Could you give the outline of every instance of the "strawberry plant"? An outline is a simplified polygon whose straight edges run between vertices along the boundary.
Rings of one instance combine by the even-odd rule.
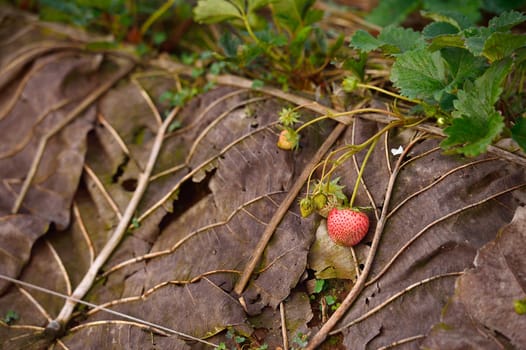
[[[379,2],[377,7],[371,13],[366,16],[367,21],[383,26],[401,23],[416,10],[421,9],[434,12],[455,12],[462,15],[473,24],[481,19],[481,10],[490,13],[498,13],[518,8],[526,3],[524,0],[472,0],[459,2],[457,1],[416,0],[384,0]]]
[[[351,46],[363,52],[378,50],[395,59],[389,78],[403,97],[411,99],[428,118],[433,118],[443,128],[447,137],[441,144],[443,149],[450,153],[459,153],[468,156],[475,156],[485,152],[488,146],[502,137],[510,135],[522,149],[526,151],[526,121],[523,115],[524,80],[526,65],[526,36],[512,33],[512,28],[524,22],[526,18],[524,14],[510,10],[490,20],[487,27],[471,26],[466,18],[458,14],[422,13],[433,21],[420,32],[398,27],[385,27],[376,38],[361,29],[351,37]]]
[[[208,23],[228,22],[236,31],[226,30],[219,40],[220,52],[216,52],[218,57],[228,63],[230,68],[242,72],[258,81],[277,81],[286,89],[290,85],[301,88],[307,86],[312,81],[316,81],[330,63],[332,58],[343,43],[343,35],[332,38],[316,24],[323,18],[323,11],[313,8],[314,0],[287,1],[253,0],[200,0],[194,10],[194,17],[197,22]]]

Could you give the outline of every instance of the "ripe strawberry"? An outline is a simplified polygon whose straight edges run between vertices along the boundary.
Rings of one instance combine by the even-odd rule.
[[[345,246],[353,246],[360,242],[367,233],[369,226],[369,217],[364,213],[348,208],[343,209],[333,208],[329,213],[327,220],[327,224],[328,234],[335,243]]]

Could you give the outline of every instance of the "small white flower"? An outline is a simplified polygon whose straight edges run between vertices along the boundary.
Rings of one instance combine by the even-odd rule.
[[[401,145],[397,148],[392,148],[391,151],[392,155],[395,156],[399,155],[403,153],[403,148]]]

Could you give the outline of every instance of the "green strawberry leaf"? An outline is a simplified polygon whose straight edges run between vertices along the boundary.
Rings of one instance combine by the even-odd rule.
[[[455,149],[455,152],[463,154],[467,156],[476,156],[487,151],[487,146],[491,144],[493,140],[499,136],[504,127],[503,117],[496,111],[488,115],[478,116],[468,116],[453,119],[451,126],[447,127],[444,131],[448,136],[440,145],[447,150],[455,146],[460,146]],[[476,103],[476,101],[471,102]]]
[[[376,38],[366,31],[359,28],[350,39],[350,46],[363,52],[368,52],[373,51],[381,47],[384,43],[380,40]]]
[[[210,24],[232,19],[242,19],[242,13],[237,3],[235,5],[233,2],[225,0],[199,0],[196,7],[194,9],[194,18],[197,22],[202,23]]]
[[[459,31],[457,27],[449,23],[445,22],[432,22],[423,28],[422,32],[424,39],[432,39],[440,36],[457,34]]]
[[[488,23],[488,27],[496,31],[502,31],[500,32],[509,31],[513,27],[525,21],[526,21],[526,16],[522,13],[515,11],[510,11],[503,13],[498,16],[492,18]]]
[[[499,100],[500,95],[502,92],[502,85],[512,67],[512,58],[507,58],[492,64],[475,82],[476,88],[479,93],[480,101],[492,106]]]
[[[416,32],[410,28],[404,28],[396,26],[388,26],[382,30],[378,37],[378,38],[383,44],[383,50],[387,53],[394,53],[405,52],[410,50],[424,48],[426,44],[420,33]]]
[[[524,151],[526,151],[526,119],[525,117],[521,117],[520,116],[511,130],[513,140],[515,140],[519,145],[522,149]]]
[[[423,17],[431,19],[436,22],[442,22],[447,23],[451,25],[459,30],[463,30],[472,26],[474,21],[472,21],[464,15],[458,12],[446,11],[437,12],[435,11],[422,11],[421,13]]]
[[[512,60],[508,59],[497,62],[485,71],[483,75],[476,79],[474,83],[466,82],[465,90],[458,90],[457,98],[453,103],[456,110],[452,114],[453,118],[451,126],[447,127],[444,131],[447,137],[440,145],[446,150],[449,150],[469,156],[476,156],[486,151],[488,145],[492,143],[501,133],[505,125],[503,117],[494,107],[502,92],[501,86],[505,79],[511,68]]]
[[[465,47],[471,52],[475,55],[478,56],[482,55],[484,49],[484,45],[489,36],[494,32],[490,29],[485,27],[474,27],[466,29],[462,32],[465,42]]]
[[[376,39],[371,34],[363,30],[357,30],[351,39],[350,46],[365,52],[369,52],[381,48],[386,54],[396,54],[405,52],[410,50],[424,48],[426,44],[421,34],[409,28],[404,28],[396,26],[388,26],[383,29]]]
[[[459,34],[445,34],[432,38],[431,44],[429,46],[429,51],[435,51],[446,47],[450,47],[467,48],[463,37]]]
[[[465,90],[459,90],[457,95],[458,99],[454,103],[456,110],[452,114],[454,118],[463,117],[483,118],[492,114],[494,110],[494,105],[498,100],[503,90],[501,86],[510,70],[512,62],[510,58],[498,62],[492,65],[480,77],[476,79],[474,84],[466,84]]]
[[[376,24],[380,26],[386,26],[401,23],[409,14],[417,9],[420,4],[420,0],[384,0],[379,2],[378,6],[366,17],[366,20],[372,23]]]
[[[400,89],[402,95],[412,98],[416,98],[426,100],[434,99],[439,100],[441,94],[446,86],[446,68],[440,52],[438,51],[432,53],[424,49],[419,49],[406,52],[398,56],[396,61],[393,65],[390,78],[394,85]]]
[[[484,44],[482,54],[486,57],[492,62],[506,57],[511,55],[514,51],[522,47],[526,47],[526,36],[522,34],[505,33],[499,32],[495,32],[488,37]]]
[[[300,29],[299,29],[296,35],[289,45],[290,53],[291,57],[295,60],[303,53],[305,46],[306,42],[308,39],[313,29],[311,26],[306,26]]]
[[[275,17],[279,24],[283,26],[289,30],[289,32],[294,33],[303,26],[307,24],[306,19],[315,1],[316,0],[295,0],[293,1],[272,1],[272,7],[274,11]],[[318,19],[319,13],[313,16]]]
[[[450,92],[463,85],[466,80],[474,78],[480,75],[486,67],[486,62],[484,58],[480,57],[476,57],[469,52],[468,50],[454,47],[441,49],[441,53],[448,67],[449,77],[450,82],[447,91]]]

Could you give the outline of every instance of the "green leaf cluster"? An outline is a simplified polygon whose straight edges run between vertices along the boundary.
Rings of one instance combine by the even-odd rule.
[[[36,1],[19,1],[34,10],[38,11],[40,18],[46,21],[62,22],[86,28],[90,30],[105,33],[110,33],[115,41],[114,46],[123,41],[129,41],[138,45],[137,52],[141,56],[151,51],[152,48],[157,48],[169,38],[165,29],[169,21],[176,22],[185,20],[191,17],[191,6],[187,0],[158,0],[140,1],[118,0],[38,0]],[[104,41],[100,43],[89,43],[90,49],[104,49],[103,45],[107,46],[108,42]]]
[[[481,19],[481,10],[490,13],[496,14],[511,10],[520,8],[526,4],[526,0],[465,0],[461,1],[449,0],[381,0],[378,5],[366,18],[370,22],[382,26],[394,25],[402,23],[409,15],[417,10],[422,10],[437,13],[448,13],[464,17],[465,24],[472,25]]]
[[[343,35],[334,37],[316,25],[323,18],[324,12],[313,8],[315,0],[199,0],[194,10],[194,18],[197,22],[206,24],[222,22],[226,22],[235,30],[226,30],[219,40],[219,48],[218,57],[230,63],[229,67],[237,66],[243,72],[255,79],[280,83],[286,89],[291,84],[300,85],[314,76],[320,73],[343,44]]]
[[[364,31],[357,31],[351,39],[351,46],[363,52],[381,50],[387,55],[394,57],[390,78],[394,86],[399,89],[401,95],[421,102],[424,111],[433,111],[433,117],[440,116],[447,137],[442,143],[442,147],[449,152],[460,153],[469,156],[475,156],[485,152],[488,146],[503,134],[510,135],[522,149],[526,151],[526,124],[522,109],[512,107],[516,101],[521,99],[526,68],[526,36],[513,33],[512,28],[526,21],[526,15],[516,11],[508,11],[491,19],[486,27],[475,26],[463,15],[456,13],[440,13],[424,12],[423,15],[434,20],[420,32],[393,26],[385,27],[376,38]]]

